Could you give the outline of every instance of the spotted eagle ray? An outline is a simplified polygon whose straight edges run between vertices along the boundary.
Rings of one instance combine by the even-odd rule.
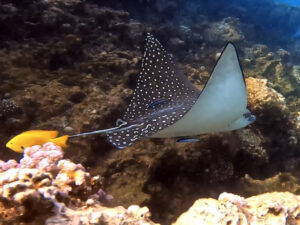
[[[183,73],[175,64],[171,55],[167,53],[158,40],[154,38],[152,34],[147,32],[145,50],[142,59],[141,69],[133,96],[122,119],[118,119],[116,123],[116,127],[74,135],[69,137],[75,137],[93,134],[106,134],[108,141],[116,147],[122,149],[143,138],[157,138],[180,137],[179,142],[183,142],[196,141],[197,139],[189,137],[205,133],[229,131],[242,128],[255,121],[255,116],[251,114],[247,108],[247,95],[245,81],[235,47],[231,42],[227,44],[217,62],[202,92],[191,83]]]

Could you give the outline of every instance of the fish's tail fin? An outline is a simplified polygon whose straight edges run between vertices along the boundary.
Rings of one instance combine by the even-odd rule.
[[[49,140],[52,142],[56,145],[61,146],[59,147],[66,148],[67,146],[67,144],[66,143],[69,137],[69,135],[65,135],[54,139]]]

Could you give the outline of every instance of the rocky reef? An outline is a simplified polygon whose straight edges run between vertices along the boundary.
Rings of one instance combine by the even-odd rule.
[[[68,222],[97,223],[102,219],[112,224],[126,221],[130,224],[154,224],[150,220],[163,224],[171,224],[199,198],[217,198],[223,191],[247,197],[268,192],[278,191],[299,194],[300,144],[299,140],[300,130],[299,51],[299,42],[281,39],[273,42],[267,42],[276,34],[270,33],[269,38],[258,42],[262,25],[256,30],[251,26],[259,21],[247,21],[246,12],[243,7],[225,8],[212,19],[209,13],[212,8],[203,1],[197,7],[190,1],[140,1],[82,1],[76,0],[24,1],[4,0],[0,7],[0,160],[1,206],[4,212],[0,216],[6,222],[36,224],[42,222],[63,224]],[[180,67],[197,87],[203,88],[225,43],[231,40],[236,44],[244,71],[248,94],[248,108],[257,116],[257,121],[245,129],[226,133],[202,135],[197,143],[177,144],[173,139],[153,140],[143,140],[122,151],[115,151],[101,135],[70,140],[64,152],[51,144],[26,149],[23,156],[4,148],[5,144],[11,137],[25,130],[38,129],[57,130],[62,134],[70,134],[112,127],[123,114],[136,85],[143,45],[143,33],[151,31],[174,56]],[[284,25],[290,39],[298,19],[297,9],[279,8],[280,14],[268,14],[267,22],[279,16],[291,19]],[[274,203],[277,199],[282,209],[278,215],[276,209],[266,205],[270,214],[262,214],[269,218],[274,211],[278,218],[290,218],[294,223],[294,215],[281,200],[285,194],[274,194]],[[227,200],[210,200],[215,208],[228,203],[241,217],[234,215],[234,218],[249,218],[249,211]],[[238,201],[250,205],[247,199],[237,197]],[[149,12],[143,20],[139,20],[141,12]],[[139,5],[134,13],[131,8],[135,3]],[[110,197],[104,191],[115,197],[113,201]],[[187,13],[177,14],[179,9]],[[289,200],[293,196],[287,194]]]
[[[284,172],[286,173],[279,173],[272,177],[264,179],[264,180],[255,179],[251,178],[247,173],[243,178],[241,178],[238,185],[240,186],[239,188],[244,191],[243,192],[244,196],[252,196],[264,193],[278,191],[276,192],[285,191],[299,195],[298,194],[300,193],[299,184],[299,178],[295,176],[288,172]]]

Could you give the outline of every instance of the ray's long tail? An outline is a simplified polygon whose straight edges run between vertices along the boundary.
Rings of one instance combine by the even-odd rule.
[[[115,127],[107,129],[100,130],[89,132],[82,133],[73,135],[70,135],[69,138],[72,138],[77,137],[90,135],[97,134],[107,134],[109,132],[116,130],[120,128],[120,126],[116,127]]]

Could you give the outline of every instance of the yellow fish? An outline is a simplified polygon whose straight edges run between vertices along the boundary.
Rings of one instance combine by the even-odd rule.
[[[69,137],[68,135],[60,136],[62,137],[57,137],[58,133],[57,131],[36,130],[30,130],[32,131],[27,131],[20,134],[14,137],[9,141],[7,142],[6,147],[9,148],[14,151],[19,153],[23,153],[24,149],[35,145],[43,145],[44,143],[51,142],[63,148],[67,147],[66,143]]]

